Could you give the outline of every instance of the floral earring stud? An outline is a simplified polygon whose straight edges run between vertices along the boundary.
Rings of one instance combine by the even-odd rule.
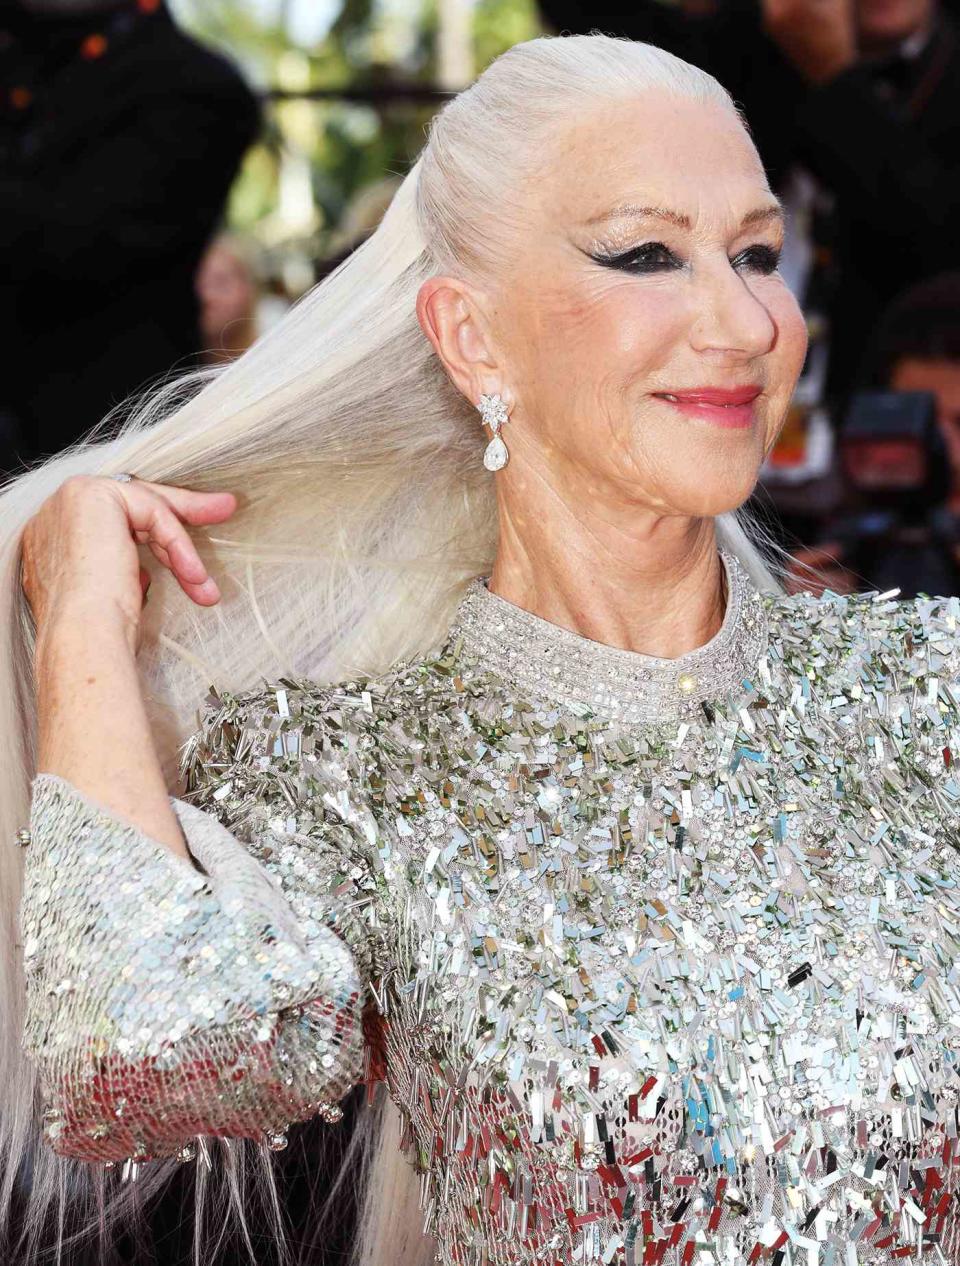
[[[483,462],[486,469],[493,471],[501,470],[507,463],[509,454],[505,444],[499,433],[501,427],[509,418],[508,408],[499,394],[490,395],[482,394],[477,407],[481,414],[483,423],[489,426],[493,432],[493,436],[484,453]]]

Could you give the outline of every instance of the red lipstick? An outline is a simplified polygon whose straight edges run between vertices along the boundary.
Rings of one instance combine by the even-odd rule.
[[[762,390],[761,386],[753,384],[734,388],[702,387],[672,391],[657,392],[653,394],[688,416],[700,418],[722,428],[742,429],[750,426],[754,419],[753,403]]]

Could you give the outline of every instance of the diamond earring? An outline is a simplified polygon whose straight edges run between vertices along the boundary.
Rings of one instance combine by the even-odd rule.
[[[477,408],[481,414],[483,422],[493,430],[493,437],[484,452],[483,463],[486,469],[493,471],[501,470],[507,463],[509,455],[505,444],[499,434],[501,426],[509,419],[508,408],[499,394],[489,395],[482,394]]]

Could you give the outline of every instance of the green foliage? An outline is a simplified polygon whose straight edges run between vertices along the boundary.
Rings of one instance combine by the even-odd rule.
[[[330,96],[319,99],[297,98],[296,93],[369,90],[392,84],[427,87],[437,82],[438,0],[341,0],[323,37],[308,46],[299,41],[296,5],[318,0],[173,0],[174,12],[185,28],[234,59],[260,91],[281,89],[286,99],[268,101],[264,134],[247,155],[229,201],[229,227],[255,238],[263,249],[270,273],[280,277],[290,256],[307,266],[344,247],[344,227],[359,195],[382,180],[402,176],[418,153],[434,106],[429,101],[355,102]],[[472,54],[477,71],[508,47],[540,32],[536,0],[474,0]],[[306,282],[305,268],[292,271]]]
[[[515,44],[535,37],[542,33],[542,24],[535,0],[480,0],[475,9],[473,30],[476,65],[479,70],[508,48]]]

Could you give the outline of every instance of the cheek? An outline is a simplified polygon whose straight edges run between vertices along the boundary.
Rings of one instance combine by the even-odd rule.
[[[667,286],[626,284],[619,278],[601,278],[574,290],[546,286],[540,290],[535,306],[531,305],[528,325],[536,331],[536,359],[550,364],[550,379],[563,385],[568,396],[582,397],[586,392],[595,395],[612,386],[621,388],[656,369],[670,358],[685,328],[683,306]]]
[[[621,289],[611,291],[604,306],[604,317],[609,327],[609,344],[612,367],[619,369],[622,380],[626,381],[656,370],[667,363],[675,356],[678,345],[686,343],[690,324],[688,305],[668,283]]]
[[[776,343],[766,359],[765,375],[767,402],[762,450],[766,455],[774,446],[786,419],[790,402],[805,360],[808,343],[808,332],[805,318],[794,296],[782,282],[766,304],[777,331]]]
[[[772,394],[790,396],[803,365],[808,345],[808,336],[806,320],[795,297],[783,282],[777,282],[775,289],[763,299],[777,332],[776,341],[769,358],[768,379]]]

